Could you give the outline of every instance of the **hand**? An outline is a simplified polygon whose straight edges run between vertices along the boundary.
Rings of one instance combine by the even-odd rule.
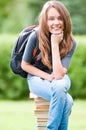
[[[52,72],[50,75],[49,73],[49,77],[48,75],[46,80],[51,81],[54,79],[54,76]]]
[[[51,44],[56,44],[56,45],[61,43],[61,42],[63,39],[63,32],[62,32],[58,34],[51,34]]]

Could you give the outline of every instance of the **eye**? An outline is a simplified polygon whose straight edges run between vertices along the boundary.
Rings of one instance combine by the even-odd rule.
[[[48,17],[48,20],[52,20],[56,19],[52,16]]]
[[[59,15],[58,20],[63,21],[62,17],[60,16]]]

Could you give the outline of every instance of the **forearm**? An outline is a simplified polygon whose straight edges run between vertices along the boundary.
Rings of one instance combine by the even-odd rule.
[[[21,66],[24,71],[26,71],[26,72],[39,77],[44,79],[47,80],[51,81],[53,78],[52,74],[49,74],[41,70],[36,67],[35,67],[32,65],[26,62],[22,61]]]
[[[64,65],[62,65],[59,51],[59,45],[53,44],[52,47],[52,61],[53,69],[53,73],[55,77],[55,79],[59,79],[63,77],[67,71],[67,69],[62,66]]]

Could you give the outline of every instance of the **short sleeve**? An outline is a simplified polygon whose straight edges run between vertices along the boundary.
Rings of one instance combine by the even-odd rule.
[[[70,52],[68,52],[68,53],[64,58],[63,57],[61,61],[63,66],[67,69],[68,69],[71,61],[71,59],[75,51],[76,45],[76,41],[74,39],[73,46]]]
[[[27,62],[31,63],[33,51],[36,46],[37,42],[37,36],[35,32],[35,31],[31,33],[27,42],[23,56],[23,60],[26,62]]]

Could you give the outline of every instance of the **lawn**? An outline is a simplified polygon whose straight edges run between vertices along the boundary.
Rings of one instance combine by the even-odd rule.
[[[69,125],[69,130],[86,130],[86,100],[82,101],[83,100],[78,100],[74,101],[74,104],[70,118]]]
[[[0,130],[35,130],[35,125],[34,108],[35,108],[34,103],[33,101],[0,101]],[[86,130],[86,100],[82,101],[84,100],[76,100],[75,102],[74,100],[74,105],[72,111],[69,122],[69,130]]]

